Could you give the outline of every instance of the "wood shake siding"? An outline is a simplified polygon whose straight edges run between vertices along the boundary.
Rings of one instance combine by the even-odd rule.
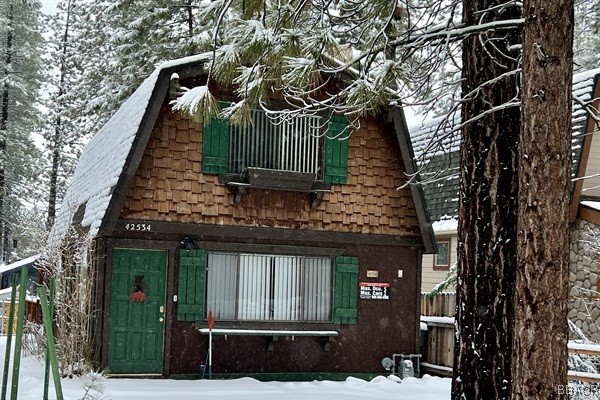
[[[414,206],[409,189],[395,190],[406,180],[397,141],[392,134],[384,132],[374,119],[365,120],[360,129],[353,132],[349,140],[348,159],[348,183],[344,185],[332,185],[331,193],[326,193],[316,209],[310,209],[309,194],[304,193],[259,189],[249,189],[243,196],[240,206],[233,205],[233,195],[227,186],[218,182],[218,175],[201,174],[202,152],[202,126],[163,106],[159,119],[146,148],[120,215],[124,219],[150,220],[225,225],[255,226],[398,235],[419,235],[419,229]]]

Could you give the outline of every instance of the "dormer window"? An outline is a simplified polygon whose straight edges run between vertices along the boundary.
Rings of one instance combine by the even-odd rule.
[[[270,114],[260,110],[251,110],[251,123],[243,126],[235,126],[222,119],[214,118],[203,128],[203,153],[202,172],[208,174],[219,174],[225,183],[239,188],[245,186],[309,192],[313,192],[323,189],[324,185],[346,183],[348,150],[348,124],[345,117],[337,116],[326,117],[317,115],[291,116],[283,112]]]

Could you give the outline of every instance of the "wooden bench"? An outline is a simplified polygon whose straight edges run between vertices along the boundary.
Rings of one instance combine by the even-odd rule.
[[[233,328],[229,329],[219,328],[212,329],[212,334],[218,336],[224,336],[226,340],[228,335],[237,336],[260,336],[271,337],[268,346],[268,350],[273,351],[274,343],[280,337],[290,337],[292,341],[296,336],[301,337],[324,337],[328,339],[324,346],[325,351],[328,351],[330,347],[330,343],[333,338],[338,336],[338,332],[334,330],[288,330],[266,329],[243,329]],[[210,331],[209,328],[201,328],[197,330],[204,335],[208,335]]]

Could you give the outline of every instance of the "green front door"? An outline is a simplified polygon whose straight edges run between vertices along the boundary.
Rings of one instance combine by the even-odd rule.
[[[162,374],[163,354],[165,287],[165,281],[167,261],[167,253],[163,251],[114,249],[111,285],[111,298],[109,324],[108,365],[109,373],[144,374]]]

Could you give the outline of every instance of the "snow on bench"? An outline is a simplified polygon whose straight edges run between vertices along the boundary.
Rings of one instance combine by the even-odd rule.
[[[212,329],[212,335],[238,335],[261,336],[303,336],[316,336],[333,337],[338,336],[338,332],[329,330],[325,331],[313,330],[280,330],[258,329],[217,329]],[[199,332],[203,334],[209,334],[209,328],[200,328]]]

